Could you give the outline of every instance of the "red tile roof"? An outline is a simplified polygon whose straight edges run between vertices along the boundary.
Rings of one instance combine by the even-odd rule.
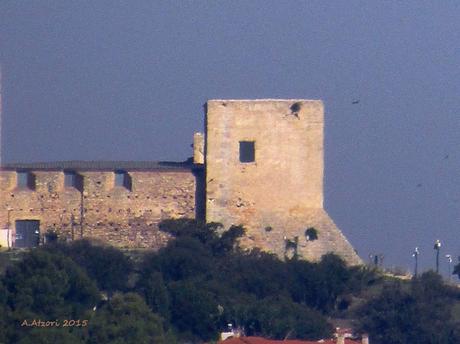
[[[319,344],[317,343],[326,344],[336,344],[338,340],[334,339],[327,339],[320,341],[293,340],[275,340],[267,339],[260,337],[241,337],[239,338],[230,338],[224,341],[219,341],[218,344]],[[359,344],[362,342],[353,340],[347,338],[345,340],[345,344]]]

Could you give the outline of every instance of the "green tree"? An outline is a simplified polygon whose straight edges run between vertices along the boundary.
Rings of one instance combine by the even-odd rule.
[[[10,311],[8,306],[7,305],[7,291],[4,285],[2,280],[0,278],[0,329],[4,329],[0,331],[0,343],[6,343],[11,327]]]
[[[317,264],[311,263],[307,261],[299,260],[293,260],[287,261],[288,277],[289,282],[288,287],[289,293],[293,301],[314,307],[317,306],[317,302],[316,291],[318,283],[317,278]]]
[[[152,343],[159,344],[170,344],[166,340],[165,334],[163,328],[163,321],[161,317],[151,312],[151,311],[140,296],[134,293],[130,293],[122,294],[116,293],[111,300],[95,311],[93,316],[90,319],[88,331],[89,337],[88,344],[103,344],[107,343],[114,344],[148,344]]]
[[[76,337],[70,334],[71,329],[58,328],[49,332],[44,329],[20,327],[24,320],[32,321],[34,319],[45,321],[59,320],[62,324],[62,319],[81,319],[86,311],[94,306],[99,301],[99,292],[94,284],[83,271],[70,259],[58,253],[52,253],[38,249],[25,254],[22,260],[9,267],[3,279],[6,291],[7,310],[9,323],[8,330],[8,342],[32,343],[53,342],[51,338],[59,330],[64,338],[68,338],[69,343],[74,341]]]
[[[8,293],[8,304],[14,312],[23,311],[50,319],[76,317],[82,314],[85,310],[94,306],[99,301],[99,293],[95,285],[81,269],[70,259],[60,254],[54,254],[39,250],[33,250],[25,255],[22,260],[7,270],[4,278],[4,282]]]
[[[135,289],[145,297],[147,304],[156,312],[169,319],[173,328],[177,329],[182,337],[188,339],[210,340],[229,323],[244,326],[249,333],[265,334],[278,338],[288,335],[300,338],[320,338],[330,333],[330,328],[324,318],[317,311],[326,313],[347,307],[352,300],[349,294],[357,291],[372,280],[372,276],[363,271],[348,268],[340,258],[332,254],[325,255],[319,263],[313,263],[294,259],[284,262],[275,256],[255,249],[248,252],[237,249],[238,239],[244,232],[244,228],[235,226],[219,235],[220,225],[199,223],[193,220],[182,219],[163,221],[160,228],[176,237],[166,247],[146,257],[140,270],[140,279]],[[270,302],[276,304],[270,308]]]
[[[322,257],[321,262],[315,263],[299,260],[291,260],[287,262],[288,275],[289,282],[287,288],[293,300],[296,302],[302,303],[325,313],[329,313],[335,310],[338,306],[339,300],[343,300],[346,295],[360,290],[365,282],[366,286],[372,279],[372,274],[368,274],[363,270],[352,268],[348,268],[343,260],[339,257],[333,254],[327,254]]]
[[[207,247],[214,255],[221,256],[233,251],[237,245],[237,239],[243,235],[245,231],[242,226],[232,226],[227,230],[223,231],[221,235],[219,235],[219,229],[222,229],[222,224],[218,223],[206,223],[190,219],[169,219],[161,222],[159,226],[160,230],[164,231],[171,234],[177,238],[175,239],[192,238],[197,240]]]
[[[400,344],[452,344],[460,342],[452,316],[452,302],[459,297],[458,291],[444,285],[440,276],[433,272],[427,272],[418,278],[414,278],[408,287],[398,283],[386,287],[379,296],[369,301],[360,311],[361,329],[370,333],[371,341],[377,344],[391,343]]]
[[[33,328],[28,332],[27,336],[21,337],[17,343],[20,344],[53,344],[57,343],[62,344],[81,344],[85,343],[85,335],[82,329],[77,329],[73,331],[67,328],[62,328]]]
[[[248,335],[257,335],[269,338],[276,339],[295,338],[316,340],[323,338],[329,338],[332,334],[332,327],[320,313],[311,309],[306,306],[295,303],[285,297],[272,297],[247,305],[245,312],[240,311],[241,317],[236,322],[243,325]]]
[[[156,255],[151,256],[147,263],[157,267],[166,281],[174,281],[181,280],[202,275],[208,274],[213,270],[212,254],[207,246],[195,238],[191,237],[182,237],[177,239],[165,248],[163,249]]]
[[[223,226],[219,223],[207,223],[199,221],[192,219],[168,219],[163,221],[159,225],[159,229],[163,231],[172,234],[175,238],[187,237],[194,238],[198,240],[204,244],[209,243],[213,241],[218,237],[217,230]]]
[[[328,312],[334,309],[336,305],[338,297],[346,291],[348,283],[351,277],[351,273],[344,261],[339,256],[330,253],[323,256],[321,260],[317,265],[314,275],[316,284],[315,291],[315,299],[317,300],[309,304],[317,309]]]
[[[213,296],[200,285],[189,281],[183,282],[175,282],[170,285],[171,293],[171,321],[174,326],[187,337],[195,338],[199,338],[206,341],[217,337],[220,314],[218,304]]]
[[[165,320],[170,321],[170,297],[162,276],[160,272],[156,271],[144,275],[142,279],[138,282],[137,288],[144,297],[147,304],[152,310],[153,312],[158,314],[162,316]]]
[[[224,231],[220,237],[215,239],[212,245],[212,250],[215,255],[219,256],[223,256],[228,254],[237,249],[237,239],[244,235],[245,229],[241,226],[231,226],[228,230]]]
[[[119,250],[110,246],[98,245],[94,245],[88,240],[78,240],[68,244],[62,244],[48,245],[46,249],[52,252],[57,251],[61,252],[69,257],[85,270],[90,277],[95,280],[100,289],[106,291],[111,295],[114,291],[125,291],[127,288],[128,277],[133,270],[133,264],[129,257]]]
[[[278,295],[284,292],[287,286],[288,281],[288,277],[285,263],[279,260],[276,256],[255,249],[248,253],[242,253],[227,257],[221,261],[219,273],[221,279],[226,279],[231,286],[241,292],[253,294],[258,298],[264,298],[270,296]]]
[[[404,291],[399,284],[395,286],[387,286],[378,297],[369,301],[360,313],[361,325],[362,329],[370,334],[372,342],[379,343],[392,343],[397,344],[412,343],[405,341],[410,340],[412,334],[413,322],[417,320],[414,316],[415,314],[415,299],[408,293]]]

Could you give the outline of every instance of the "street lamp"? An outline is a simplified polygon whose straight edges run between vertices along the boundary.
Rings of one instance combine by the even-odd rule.
[[[449,282],[451,281],[451,266],[453,259],[452,261],[452,256],[450,254],[446,254],[445,257],[447,258],[448,266]]]
[[[418,269],[418,261],[419,251],[418,247],[415,247],[414,251],[412,255],[415,259],[415,265],[414,272],[414,276],[417,277]]]
[[[434,246],[435,251],[436,249],[436,273],[439,273],[439,255],[441,244],[440,240],[436,240]]]

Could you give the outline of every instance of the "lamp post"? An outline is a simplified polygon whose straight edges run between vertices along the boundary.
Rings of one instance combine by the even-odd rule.
[[[441,244],[440,240],[436,240],[434,246],[435,251],[436,249],[436,273],[439,273],[439,255]]]
[[[418,271],[418,261],[419,251],[418,247],[415,247],[414,251],[412,255],[413,256],[415,260],[414,275],[416,277],[417,277]]]
[[[450,254],[446,254],[445,256],[447,260],[448,264],[448,270],[449,278],[449,282],[451,282],[451,266],[453,259],[452,261],[452,256]]]

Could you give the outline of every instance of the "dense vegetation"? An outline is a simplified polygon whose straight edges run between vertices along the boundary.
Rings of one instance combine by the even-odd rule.
[[[419,278],[413,280],[407,285],[398,283],[385,287],[377,297],[370,300],[360,311],[361,327],[373,335],[374,343],[415,344],[423,344],[460,343],[460,323],[454,319],[453,314],[455,302],[458,307],[460,297],[458,288],[445,285],[439,275],[431,271],[425,273]]]
[[[114,248],[91,244],[87,241],[46,245],[25,253],[22,258],[7,268],[0,280],[0,329],[0,343],[176,343],[213,341],[228,323],[243,329],[247,335],[259,335],[275,339],[292,338],[318,339],[332,336],[331,318],[358,318],[360,330],[370,333],[372,343],[460,343],[456,312],[460,310],[458,290],[443,284],[439,276],[430,272],[407,283],[382,277],[378,272],[361,267],[348,268],[340,258],[331,254],[325,255],[319,263],[312,263],[293,258],[283,263],[274,256],[257,250],[242,252],[237,245],[238,238],[245,232],[242,227],[233,227],[223,232],[218,224],[204,224],[189,220],[168,220],[161,223],[161,229],[177,237],[168,246],[155,253],[139,254],[126,254]],[[24,319],[30,324],[34,321],[57,321],[49,326],[25,326]]]

